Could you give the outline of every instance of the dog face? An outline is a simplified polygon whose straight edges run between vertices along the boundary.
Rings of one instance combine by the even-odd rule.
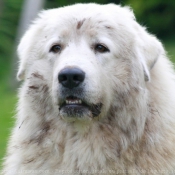
[[[122,7],[114,5],[101,5],[91,4],[87,5],[80,4],[63,8],[43,11],[40,16],[26,33],[21,41],[18,51],[21,62],[18,74],[18,79],[26,79],[37,70],[43,77],[47,77],[51,96],[54,106],[58,106],[59,116],[68,121],[90,121],[96,118],[102,118],[106,116],[112,108],[121,109],[125,104],[132,108],[132,103],[137,98],[145,98],[146,83],[150,80],[150,71],[154,65],[160,54],[161,46],[157,40],[146,32],[144,28],[137,24],[133,14],[128,7]],[[47,69],[43,70],[41,61],[45,62]],[[141,109],[145,104],[140,106]]]

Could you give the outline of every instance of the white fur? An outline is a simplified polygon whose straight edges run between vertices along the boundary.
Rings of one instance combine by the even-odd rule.
[[[159,41],[153,36],[148,33],[145,28],[138,24],[130,8],[111,4],[107,5],[87,4],[78,4],[73,6],[43,11],[31,26],[22,39],[18,48],[20,63],[18,75],[18,79],[24,79],[24,82],[19,92],[19,99],[16,117],[16,123],[11,136],[6,157],[4,163],[3,175],[35,174],[39,175],[44,174],[50,175],[67,174],[127,174],[132,175],[145,174],[175,174],[175,88],[174,71],[172,65],[166,56],[164,49]],[[59,112],[59,108],[61,92],[58,77],[59,72],[66,67],[71,67],[73,66],[78,67],[86,73],[84,84],[85,99],[90,103],[95,104],[99,102],[103,104],[100,115],[93,118],[90,112],[80,118],[71,118]],[[111,51],[103,53],[95,51],[94,47],[98,43],[103,44]],[[59,44],[63,47],[60,53],[53,53],[48,51],[55,44]]]

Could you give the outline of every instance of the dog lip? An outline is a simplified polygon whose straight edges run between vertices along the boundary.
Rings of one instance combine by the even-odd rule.
[[[59,110],[61,110],[63,108],[67,109],[65,110],[74,109],[82,109],[83,111],[83,107],[85,110],[85,108],[91,111],[94,118],[95,117],[100,116],[98,115],[102,112],[101,111],[103,104],[101,103],[93,104],[89,104],[81,99],[77,97],[73,96],[70,96],[68,97],[64,100],[60,106]]]

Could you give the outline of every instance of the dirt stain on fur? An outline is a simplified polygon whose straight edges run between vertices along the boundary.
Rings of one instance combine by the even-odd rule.
[[[44,80],[44,77],[37,72],[33,72],[35,73],[32,73],[32,76],[36,78],[38,78],[42,80]]]
[[[43,142],[45,138],[47,138],[46,136],[49,132],[51,128],[51,125],[52,121],[47,121],[49,122],[44,122],[41,126],[40,130],[36,131],[38,132],[34,134],[33,138],[32,138],[28,141],[23,142],[24,145],[30,145],[32,143],[37,143],[38,145],[42,143]]]
[[[39,87],[33,85],[28,87],[31,89],[39,89]]]
[[[78,21],[77,26],[78,31],[82,26],[86,19],[81,20],[83,21]]]

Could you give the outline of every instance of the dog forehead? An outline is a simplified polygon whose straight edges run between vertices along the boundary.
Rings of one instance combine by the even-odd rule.
[[[59,8],[48,10],[46,10],[40,13],[39,17],[45,26],[49,25],[50,26],[56,26],[63,27],[67,25],[76,24],[76,29],[80,29],[83,24],[85,24],[84,22],[91,18],[91,22],[98,23],[105,21],[109,23],[114,23],[118,21],[119,23],[126,20],[126,19],[131,20],[135,19],[134,15],[132,11],[129,7],[122,7],[119,5],[110,4],[106,5],[102,5],[92,3],[88,4],[78,4]]]

